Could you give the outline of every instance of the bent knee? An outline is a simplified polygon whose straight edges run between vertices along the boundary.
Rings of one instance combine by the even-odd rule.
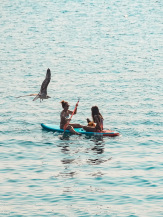
[[[67,128],[67,130],[72,130],[73,128],[73,127],[69,125]]]

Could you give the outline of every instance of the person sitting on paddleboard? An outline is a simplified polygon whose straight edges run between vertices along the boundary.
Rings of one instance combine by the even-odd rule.
[[[69,130],[72,133],[78,135],[79,135],[81,134],[77,132],[73,129],[76,128],[82,128],[82,125],[78,124],[71,124],[67,122],[71,121],[70,120],[69,115],[72,115],[73,111],[69,110],[69,106],[68,102],[67,102],[63,100],[61,102],[63,110],[60,114],[60,129],[64,129],[64,130]],[[75,115],[77,112],[77,108],[78,104],[76,104],[76,109],[74,113]],[[68,124],[67,127],[66,124],[67,124],[68,123]],[[67,128],[65,129],[65,127],[65,125],[66,127]]]
[[[93,106],[91,109],[92,113],[93,124],[94,123],[93,125],[92,122],[89,121],[88,124],[88,126],[83,126],[83,129],[90,132],[101,132],[103,129],[103,119],[104,121],[103,117],[99,111],[99,108],[97,106]],[[88,118],[87,121],[89,120]]]

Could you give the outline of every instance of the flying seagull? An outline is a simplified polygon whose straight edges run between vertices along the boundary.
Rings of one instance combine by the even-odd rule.
[[[40,102],[41,102],[41,98],[43,102],[43,99],[47,99],[51,97],[47,95],[47,88],[49,83],[51,79],[51,73],[49,68],[48,67],[45,79],[42,84],[41,87],[40,91],[37,95],[33,100],[34,101],[38,99],[39,98],[40,98]]]
[[[46,76],[43,82],[42,83],[40,90],[41,91],[37,94],[33,94],[22,96],[17,97],[17,98],[21,97],[30,96],[37,96],[32,100],[34,101],[38,99],[39,98],[40,98],[40,102],[41,102],[41,98],[43,102],[43,99],[47,99],[51,97],[47,95],[47,88],[49,83],[51,79],[51,72],[49,68],[47,70]]]

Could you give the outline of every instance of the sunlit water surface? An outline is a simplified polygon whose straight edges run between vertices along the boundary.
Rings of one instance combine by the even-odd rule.
[[[106,1],[90,0],[66,0],[62,1],[56,0],[41,1],[37,0],[16,1],[1,0],[0,13],[0,71],[1,75],[0,88],[1,97],[0,104],[0,215],[11,216],[130,216],[163,216],[163,135],[162,126],[163,114],[162,110],[163,102],[162,53],[162,0],[143,0]],[[91,116],[91,106],[97,105],[104,118],[104,128],[118,131],[122,135],[116,138],[80,137],[74,135],[62,139],[62,135],[56,133],[43,131],[39,123],[50,123],[59,124],[61,107],[60,100],[68,100],[72,111],[77,101],[80,96],[78,114],[71,121],[86,124],[86,118]],[[32,102],[33,97],[15,98],[15,97],[39,92],[40,86],[45,76],[47,68],[51,68],[52,78],[47,90],[51,98],[40,103],[39,100]]]

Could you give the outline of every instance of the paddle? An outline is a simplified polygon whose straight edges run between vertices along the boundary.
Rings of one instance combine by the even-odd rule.
[[[74,115],[75,112],[77,108],[79,101],[79,100],[78,98],[78,102],[77,102],[74,110],[72,114],[71,115],[70,119],[69,120],[64,126],[64,133],[71,120],[73,115]]]
[[[30,95],[26,95],[15,97],[16,98],[24,97],[29,96],[35,96],[39,94],[28,94]]]

